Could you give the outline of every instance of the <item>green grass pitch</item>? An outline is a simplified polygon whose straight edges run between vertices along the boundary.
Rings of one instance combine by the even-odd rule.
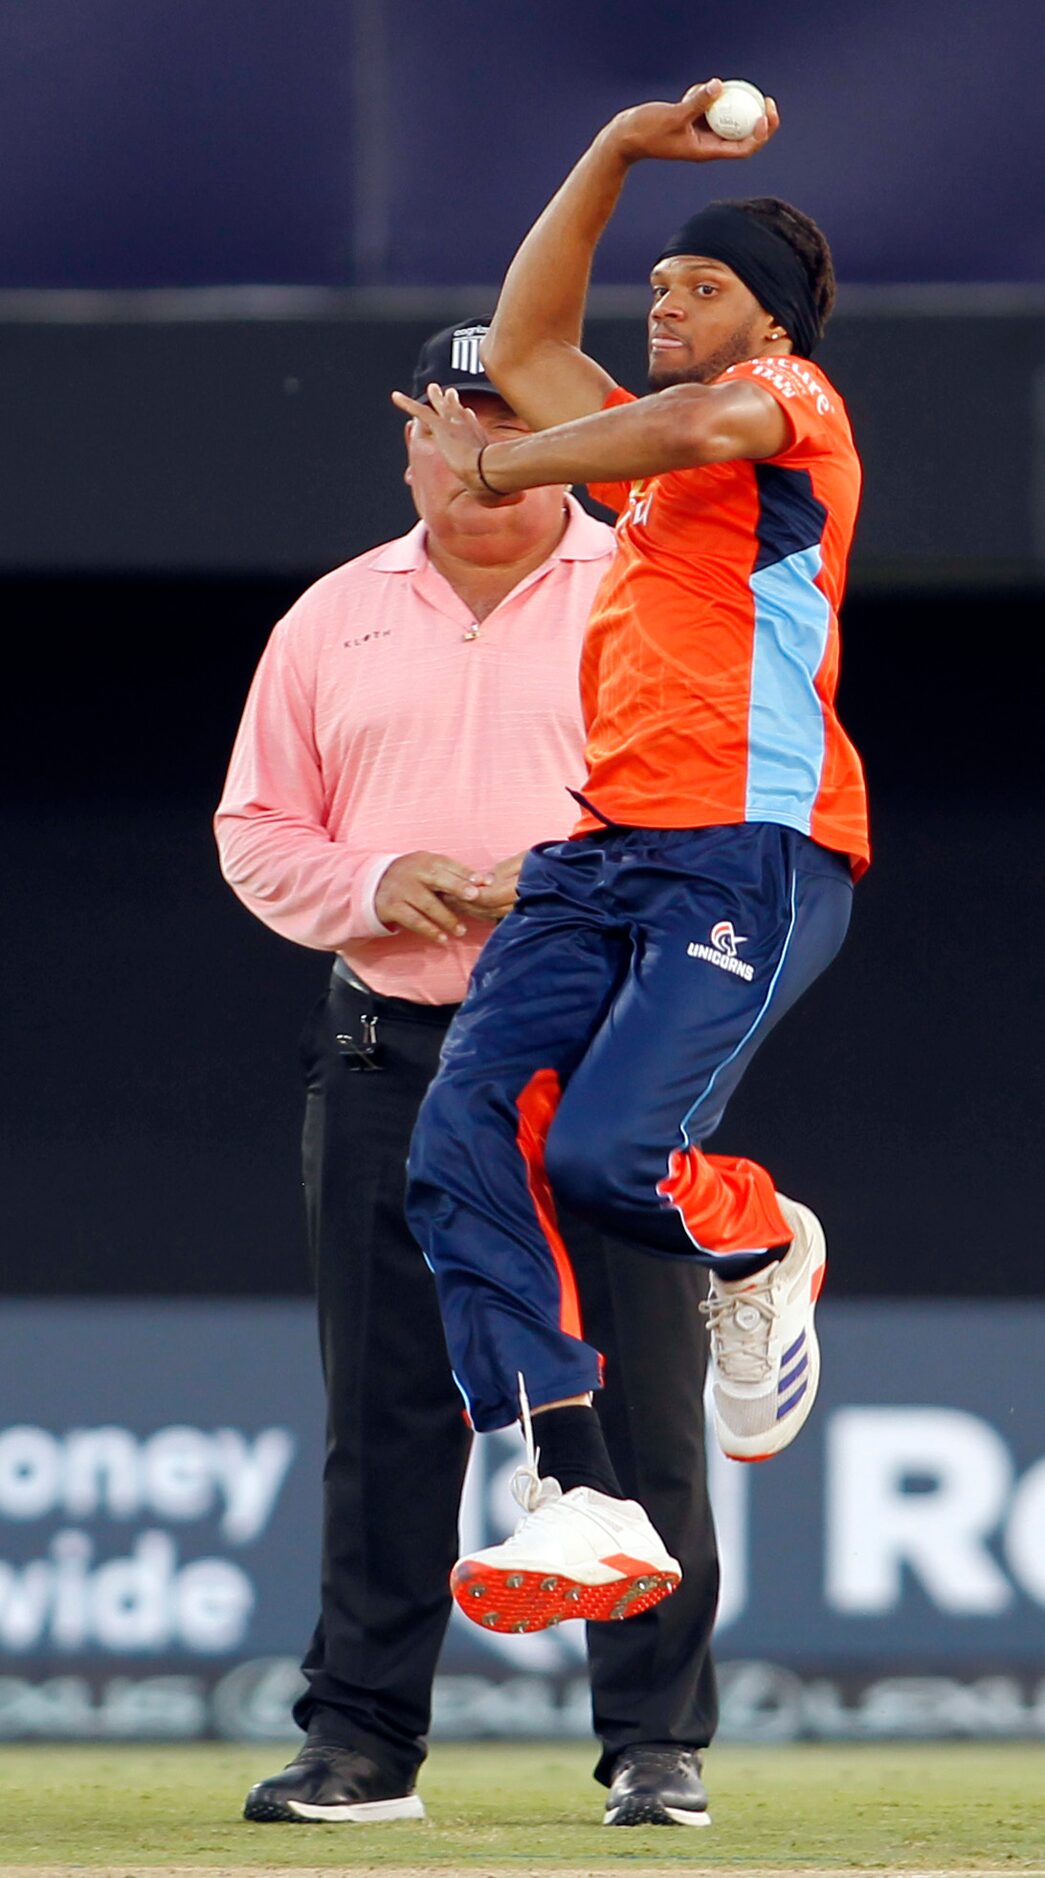
[[[718,1748],[706,1764],[714,1824],[709,1829],[605,1829],[600,1826],[602,1791],[589,1779],[594,1752],[584,1744],[516,1744],[436,1745],[421,1779],[429,1820],[373,1827],[249,1825],[239,1817],[245,1788],[287,1758],[271,1746],[97,1747],[16,1745],[0,1749],[0,1874],[101,1869],[122,1875],[202,1868],[237,1874],[359,1869],[404,1874],[453,1871],[480,1875],[625,1872],[632,1878],[674,1866],[690,1872],[1045,1872],[1045,1748],[1026,1744],[917,1744]]]

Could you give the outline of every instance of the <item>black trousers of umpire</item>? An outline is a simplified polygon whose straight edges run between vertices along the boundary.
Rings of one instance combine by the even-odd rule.
[[[328,1407],[328,1436],[323,1488],[322,1614],[303,1663],[308,1689],[295,1706],[295,1720],[315,1738],[360,1749],[408,1784],[425,1754],[433,1676],[450,1613],[448,1577],[456,1556],[458,1506],[471,1438],[447,1357],[434,1282],[402,1214],[409,1137],[455,1007],[431,1007],[361,993],[335,973],[301,1044],[308,1093],[303,1142],[304,1184]],[[707,1493],[703,1425],[706,1335],[698,1309],[707,1274],[695,1264],[645,1255],[566,1217],[561,1222],[577,1277],[586,1334],[605,1356],[606,1387],[595,1398],[623,1492],[641,1501],[683,1570],[681,1587],[671,1598],[628,1623],[588,1626],[594,1726],[604,1748],[595,1775],[608,1783],[615,1755],[637,1742],[706,1746],[718,1717],[709,1642],[718,1591],[718,1563]],[[368,1057],[365,1017],[377,1014],[376,1050]]]

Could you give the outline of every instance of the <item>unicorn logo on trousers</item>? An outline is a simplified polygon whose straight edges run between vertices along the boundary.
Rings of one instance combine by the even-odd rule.
[[[741,959],[736,948],[747,943],[747,938],[736,933],[731,920],[721,920],[714,924],[710,932],[710,943],[691,942],[687,947],[688,956],[705,961],[750,983],[754,977],[754,967]]]
[[[726,919],[713,925],[710,935],[711,943],[717,950],[731,957],[737,957],[737,946],[747,943],[746,938],[737,935],[731,922]]]

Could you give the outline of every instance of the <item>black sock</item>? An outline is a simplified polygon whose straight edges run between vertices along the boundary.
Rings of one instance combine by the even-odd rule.
[[[533,1415],[533,1439],[540,1451],[539,1472],[542,1479],[551,1476],[558,1481],[564,1493],[576,1487],[587,1486],[619,1499],[624,1498],[607,1450],[600,1420],[594,1406],[572,1405],[539,1411]]]
[[[716,1270],[719,1278],[730,1283],[744,1280],[755,1276],[781,1260],[789,1249],[791,1241],[784,1245],[774,1246],[760,1253],[727,1255],[717,1263]]]

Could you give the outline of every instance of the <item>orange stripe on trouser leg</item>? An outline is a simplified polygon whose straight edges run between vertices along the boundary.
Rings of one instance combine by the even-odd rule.
[[[793,1236],[777,1205],[772,1179],[763,1167],[747,1159],[705,1154],[693,1146],[671,1152],[668,1175],[658,1184],[657,1193],[677,1209],[691,1238],[699,1247],[713,1253],[728,1254],[787,1244]]]
[[[517,1143],[526,1165],[528,1187],[540,1228],[552,1254],[560,1285],[560,1328],[572,1337],[582,1338],[582,1326],[575,1276],[558,1227],[554,1201],[545,1169],[544,1154],[546,1139],[561,1097],[559,1080],[554,1070],[548,1068],[536,1071],[517,1099],[518,1116]]]

